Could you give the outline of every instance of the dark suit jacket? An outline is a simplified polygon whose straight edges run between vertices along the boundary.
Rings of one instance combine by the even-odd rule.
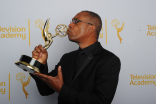
[[[57,76],[57,74],[58,66],[61,65],[63,76],[64,84],[62,87],[58,97],[58,104],[110,104],[112,101],[117,87],[119,74],[120,68],[120,62],[119,58],[112,53],[102,48],[102,47],[99,42],[97,46],[90,54],[83,63],[79,70],[78,71],[74,79],[72,79],[73,69],[74,71],[75,65],[75,60],[77,56],[76,55],[77,50],[63,55],[59,63],[51,73],[47,73],[47,68],[45,68],[45,72],[42,73],[44,73],[53,76]],[[36,78],[34,78],[36,81],[38,89],[41,95],[48,95],[53,93],[55,91],[50,88],[47,85]]]

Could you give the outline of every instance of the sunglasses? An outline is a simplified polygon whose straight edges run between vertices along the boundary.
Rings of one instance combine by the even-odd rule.
[[[93,24],[86,22],[76,19],[74,19],[69,23],[77,24],[79,22],[83,22],[88,24],[93,25]]]

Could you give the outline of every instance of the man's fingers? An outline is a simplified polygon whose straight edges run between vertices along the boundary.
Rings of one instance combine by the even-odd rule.
[[[33,50],[32,55],[37,56],[41,55],[35,51],[34,52]]]
[[[38,46],[40,50],[44,53],[46,50],[41,46],[43,45],[40,45]]]
[[[40,57],[38,56],[34,56],[33,54],[32,58],[37,59]]]
[[[61,66],[59,66],[58,69],[58,77],[59,79],[63,79],[63,76]]]
[[[35,50],[36,52],[40,53],[41,51],[39,47],[37,46],[36,45]]]

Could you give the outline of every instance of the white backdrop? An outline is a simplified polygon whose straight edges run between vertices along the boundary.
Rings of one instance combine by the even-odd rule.
[[[154,0],[0,0],[0,68],[0,104],[36,104],[57,104],[57,93],[49,96],[41,96],[38,91],[34,80],[29,78],[29,74],[18,68],[14,63],[19,60],[20,56],[23,54],[30,56],[35,46],[39,44],[45,44],[43,39],[41,35],[41,31],[39,27],[36,27],[35,22],[39,19],[46,21],[46,19],[50,18],[50,26],[49,30],[54,36],[56,26],[61,23],[68,25],[73,17],[79,12],[83,10],[87,10],[92,11],[97,13],[101,16],[103,23],[103,29],[101,32],[99,40],[104,48],[116,54],[120,58],[121,62],[121,69],[118,87],[112,104],[155,104],[156,88],[155,78],[156,74],[156,63],[156,51],[155,47],[156,43],[156,27],[155,29],[156,22],[155,15],[156,5],[155,7],[156,1]],[[48,61],[49,65],[49,71],[51,71],[64,53],[72,51],[78,48],[78,45],[74,43],[69,41],[67,36],[63,38],[57,37],[53,39],[54,41],[51,46],[48,50],[49,56]],[[23,77],[22,81],[16,79],[16,75],[20,73]],[[112,26],[112,21],[118,21],[119,25]],[[22,90],[22,82],[28,82]],[[120,44],[119,35],[122,39]],[[26,91],[28,95],[26,99]]]

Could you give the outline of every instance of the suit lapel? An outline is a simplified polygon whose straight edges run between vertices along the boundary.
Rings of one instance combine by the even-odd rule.
[[[69,73],[71,73],[69,77],[69,82],[71,82],[70,86],[72,83],[73,85],[73,83],[80,74],[84,69],[91,61],[91,59],[92,61],[95,55],[100,53],[101,49],[103,49],[103,48],[100,43],[96,46],[96,47],[88,56],[83,63],[79,69],[77,73],[73,79],[72,81],[73,71],[72,69],[71,72]],[[71,65],[73,66],[76,64]],[[74,57],[75,59],[77,58],[75,57]]]
[[[70,85],[72,81],[73,77],[72,79],[73,75],[73,71],[75,68],[76,60],[75,60],[77,56],[77,51],[79,50],[75,51],[73,55],[70,56],[73,56],[69,58],[71,58],[71,61],[69,62],[71,62],[69,66],[69,69],[68,74],[69,72],[67,79],[67,83]],[[74,60],[74,61],[73,62],[73,60]]]
[[[90,53],[81,66],[78,71],[73,80],[71,84],[72,84],[79,75],[84,69],[91,61],[94,57],[93,57],[92,53]],[[72,73],[72,75],[73,75],[73,74]]]

